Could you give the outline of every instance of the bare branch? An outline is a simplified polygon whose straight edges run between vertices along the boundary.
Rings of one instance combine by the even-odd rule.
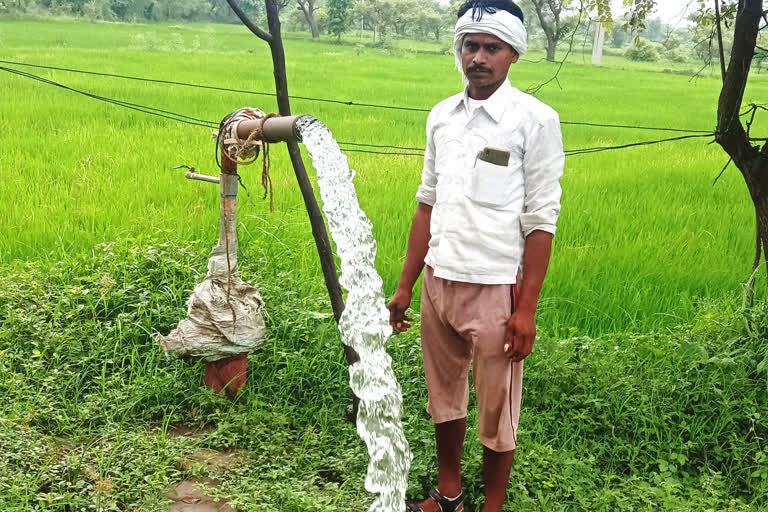
[[[758,155],[758,151],[750,145],[748,135],[741,123],[740,112],[756,44],[758,26],[761,15],[762,0],[742,0],[734,28],[734,44],[718,104],[717,141],[733,160],[736,165],[742,172]]]
[[[570,39],[568,51],[567,51],[565,56],[560,63],[558,68],[554,75],[550,79],[535,86],[528,88],[526,92],[533,95],[537,94],[543,87],[552,82],[555,81],[562,90],[562,87],[559,81],[558,75],[573,49],[574,39],[582,20],[584,9],[583,2],[579,9],[578,16],[578,20]]]
[[[729,158],[727,162],[723,168],[714,180],[711,186],[715,186],[717,182],[731,163],[733,158]]]
[[[720,11],[719,6],[719,0],[714,0],[715,10],[715,21],[717,32],[717,36],[719,53],[721,72],[722,81],[725,82],[725,78],[726,72],[723,45],[721,23]]]
[[[715,36],[716,29],[713,25],[708,38],[703,39],[699,41],[694,45],[694,49],[698,51],[699,47],[707,44],[707,52],[703,59],[704,62],[702,66],[697,72],[693,74],[689,81],[699,78],[702,72],[706,69],[711,65],[711,61],[712,47]]]
[[[246,27],[259,38],[270,44],[272,43],[273,39],[272,35],[266,32],[253,23],[247,15],[234,0],[227,0],[227,2],[231,8]]]

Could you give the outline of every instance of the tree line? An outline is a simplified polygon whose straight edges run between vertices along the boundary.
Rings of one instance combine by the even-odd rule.
[[[384,44],[391,38],[430,40],[442,42],[446,51],[450,51],[450,41],[458,7],[463,0],[454,0],[447,6],[436,0],[279,0],[281,20],[286,30],[310,32],[314,39],[328,33],[340,40],[344,32],[364,33],[377,44]],[[79,16],[96,20],[132,22],[194,22],[239,23],[238,19],[224,0],[0,0],[0,14],[25,14]],[[688,15],[688,23],[668,24],[647,14],[641,23],[635,24],[627,17],[617,19],[606,41],[607,48],[622,52],[628,59],[649,61],[662,60],[681,62],[688,60],[717,61],[716,46],[712,44],[713,26],[711,8],[701,7]],[[517,0],[524,13],[531,46],[545,49],[547,60],[556,62],[558,47],[570,46],[572,41],[583,51],[591,51],[591,35],[596,27],[576,4],[567,0]],[[241,0],[239,4],[252,21],[266,27],[266,14],[263,0]],[[725,35],[725,54],[730,51],[730,35]],[[758,66],[762,64],[764,51],[760,50]],[[732,33],[732,24],[723,27]]]
[[[374,40],[384,40],[390,36],[440,40],[445,33],[453,27],[457,6],[444,6],[437,0],[282,0],[279,4],[281,17],[288,30],[307,30],[316,39],[324,32],[339,37],[344,32],[361,28],[374,33]],[[165,21],[239,23],[238,19],[224,0],[0,0],[0,14],[25,14],[78,16],[96,20],[134,22],[161,22]],[[266,14],[263,0],[241,0],[240,5],[252,20],[262,26],[266,26]]]

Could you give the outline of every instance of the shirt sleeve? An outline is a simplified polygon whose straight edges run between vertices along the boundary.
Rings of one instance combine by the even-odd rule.
[[[428,117],[426,125],[426,130],[427,142],[424,157],[424,162],[421,181],[416,194],[416,201],[433,207],[436,201],[436,188],[437,178],[435,172],[435,149],[432,126],[433,110]]]
[[[559,181],[562,176],[565,159],[559,118],[556,114],[540,122],[534,127],[526,142],[523,163],[525,186],[524,211],[520,218],[522,231],[525,237],[535,230],[540,230],[555,234],[557,221],[560,213],[561,206],[560,202],[562,191]]]

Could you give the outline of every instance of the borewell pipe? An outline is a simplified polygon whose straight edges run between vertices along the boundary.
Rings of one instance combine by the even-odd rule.
[[[237,227],[237,198],[239,179],[237,171],[237,163],[232,161],[227,155],[223,147],[221,153],[221,174],[218,179],[220,186],[220,233],[218,245],[226,250],[228,271],[230,275],[237,272],[237,256],[238,252]],[[242,386],[246,384],[247,374],[247,353],[243,352],[237,355],[206,363],[204,383],[219,393],[225,390],[229,396],[234,397]]]

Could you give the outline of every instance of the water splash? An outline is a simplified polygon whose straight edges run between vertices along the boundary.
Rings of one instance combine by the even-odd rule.
[[[391,367],[391,359],[383,347],[392,332],[383,292],[382,280],[375,268],[376,242],[372,234],[372,224],[360,208],[352,180],[354,174],[329,130],[318,120],[310,116],[303,116],[298,122],[297,127],[308,150],[316,169],[323,207],[341,264],[340,284],[348,291],[345,309],[339,323],[342,341],[357,351],[361,360],[350,367],[350,387],[360,399],[357,428],[359,434],[366,444],[371,458],[365,483],[366,490],[379,495],[368,512],[403,512],[408,472],[412,457],[401,423],[402,405],[401,389]]]

